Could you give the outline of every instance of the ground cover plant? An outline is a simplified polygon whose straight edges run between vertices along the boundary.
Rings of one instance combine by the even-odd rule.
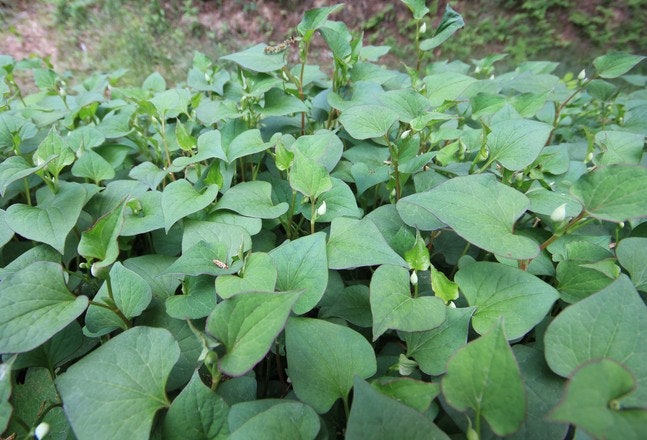
[[[640,438],[647,425],[647,312],[643,298],[647,288],[647,170],[644,153],[647,130],[647,77],[630,73],[645,57],[617,52],[596,58],[577,75],[555,76],[556,62],[526,62],[506,74],[491,75],[498,55],[468,63],[433,61],[430,53],[464,25],[462,17],[449,7],[437,29],[425,31],[425,2],[406,1],[415,22],[413,59],[403,60],[403,70],[385,69],[378,61],[389,48],[365,45],[333,16],[343,5],[308,10],[293,34],[277,45],[262,43],[214,61],[197,52],[185,83],[169,88],[162,76],[153,72],[140,87],[119,87],[116,74],[97,74],[71,85],[41,61],[1,57],[0,106],[0,238],[3,266],[0,273],[0,427],[7,438],[107,439],[438,438]],[[331,53],[330,66],[308,64],[313,39],[324,39]],[[14,78],[28,71],[40,91],[23,93]],[[288,52],[298,53],[300,63],[288,64]]]

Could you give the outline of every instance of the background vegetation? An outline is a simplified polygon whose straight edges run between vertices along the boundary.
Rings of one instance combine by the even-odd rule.
[[[59,72],[69,70],[71,74],[88,74],[98,71],[112,71],[128,66],[125,81],[138,85],[152,70],[157,70],[173,83],[183,79],[183,74],[191,64],[194,50],[198,50],[213,59],[259,42],[280,42],[291,33],[306,9],[333,3],[319,0],[269,0],[255,1],[233,0],[2,0],[0,4],[0,40],[5,42],[1,51],[19,58],[31,55],[47,56]],[[505,70],[527,59],[548,59],[562,63],[562,73],[569,70],[577,72],[594,57],[613,50],[640,53],[647,45],[647,0],[456,0],[449,3],[464,16],[467,26],[435,53],[438,58],[468,61],[496,53],[508,54],[499,66]],[[401,1],[350,1],[339,15],[354,33],[364,32],[367,43],[391,45],[391,64],[414,57],[408,36],[416,25]],[[448,0],[435,0],[426,2],[432,13],[425,17],[428,29],[434,29]]]

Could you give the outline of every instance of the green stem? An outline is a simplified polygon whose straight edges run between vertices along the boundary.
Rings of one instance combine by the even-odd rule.
[[[394,168],[395,185],[396,195],[396,202],[400,199],[401,195],[400,176],[398,164],[398,157],[397,152],[395,148],[388,138],[388,133],[384,137],[387,143],[389,150],[391,158],[391,162]]]
[[[127,328],[131,328],[132,326],[131,322],[128,319],[118,308],[114,308],[102,303],[94,301],[90,301],[89,304],[92,305],[99,307],[104,308],[113,312],[114,313],[123,321]]]
[[[27,179],[26,176],[23,180],[25,188],[25,192],[27,204],[28,206],[32,206],[31,196],[30,191],[29,184]]]
[[[583,90],[595,77],[594,77],[587,79],[557,108],[555,114],[553,122],[553,126],[550,133],[545,145],[547,146],[551,144],[554,132],[557,127],[561,113],[569,102]]]
[[[316,199],[312,198],[314,199],[311,199],[311,212],[310,229],[310,233],[311,235],[315,233],[316,210]]]

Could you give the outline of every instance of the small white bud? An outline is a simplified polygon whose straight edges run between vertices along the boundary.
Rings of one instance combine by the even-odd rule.
[[[410,279],[411,284],[415,286],[416,285],[418,284],[418,278],[417,273],[415,270],[411,272]]]
[[[621,229],[625,227],[625,222],[619,222],[618,225]]]
[[[420,34],[424,34],[426,31],[426,22],[425,23],[424,21],[420,27],[420,31],[419,29]]]
[[[325,200],[317,209],[317,216],[319,217],[325,215],[327,210],[327,206]]]
[[[586,73],[585,69],[582,69],[578,75],[578,80],[582,81],[586,79]]]
[[[39,440],[42,439],[48,434],[50,427],[48,423],[42,422],[35,429],[34,433],[35,437]]]
[[[566,216],[566,203],[564,203],[559,206],[552,212],[550,217],[552,221],[556,222],[560,222],[564,220]]]
[[[585,163],[591,162],[593,159],[593,152],[589,152],[586,157],[585,159]]]
[[[456,307],[455,303],[452,301],[450,301],[448,305],[448,307],[453,308],[455,309]]]
[[[401,139],[404,139],[408,138],[411,133],[411,130],[409,129],[407,130],[406,130],[400,135]]]
[[[490,80],[494,80],[495,79],[495,75],[493,74],[491,74],[489,78]]]
[[[477,74],[481,72],[481,66],[476,66],[475,70],[475,74]]]

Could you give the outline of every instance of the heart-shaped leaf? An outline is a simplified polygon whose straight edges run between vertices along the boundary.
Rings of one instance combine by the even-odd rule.
[[[552,287],[531,274],[516,268],[493,262],[475,262],[464,267],[457,273],[455,279],[466,298],[470,306],[475,306],[476,310],[472,318],[472,326],[477,333],[484,334],[497,322],[503,317],[506,336],[511,340],[519,338],[526,334],[546,316],[554,303],[559,297],[559,293]]]
[[[390,108],[372,104],[367,105],[359,105],[351,107],[343,111],[339,119],[346,130],[353,138],[360,140],[385,136],[390,128],[399,118],[398,113]]]
[[[641,439],[644,435],[647,424],[647,412],[644,408],[626,409],[621,408],[618,402],[636,388],[635,379],[630,372],[621,364],[609,359],[599,359],[587,363],[575,371],[568,383],[563,400],[550,414],[550,419],[572,424],[585,430],[597,438]]]
[[[219,366],[220,370],[231,376],[241,376],[251,369],[266,355],[275,339],[283,328],[292,307],[299,297],[300,292],[286,292],[282,293],[262,292],[246,292],[234,296],[218,304],[207,320],[206,331],[223,343],[227,351],[225,355],[219,359]]]
[[[343,269],[366,266],[385,264],[399,265],[408,268],[406,261],[393,251],[384,239],[375,225],[368,219],[357,220],[349,218],[339,217],[333,220],[327,246],[328,264],[330,269]]]
[[[411,296],[411,287],[409,273],[404,267],[381,265],[373,274],[370,284],[370,301],[373,318],[373,337],[374,341],[388,329],[394,329],[412,332],[430,330],[441,325],[445,321],[446,313],[446,308],[443,301],[439,297],[429,296],[415,298]]]
[[[218,185],[211,185],[202,192],[196,190],[191,183],[184,179],[180,179],[167,185],[162,193],[161,204],[162,210],[164,217],[165,229],[167,234],[172,225],[184,217],[203,209],[215,200],[218,190]]]
[[[376,361],[373,349],[367,340],[360,334],[349,328],[321,320],[309,318],[292,318],[287,322],[285,340],[288,363],[288,373],[296,395],[302,401],[310,405],[320,414],[326,413],[338,398],[347,401],[349,392],[353,385],[353,378],[357,376],[364,378],[372,376],[376,370]],[[334,348],[334,356],[330,356]]]
[[[26,238],[48,244],[58,251],[63,254],[67,236],[77,222],[82,209],[85,203],[87,192],[83,186],[73,183],[68,183],[60,186],[59,192],[35,207],[17,203],[11,205],[6,212],[5,221],[12,230]]]
[[[222,275],[217,277],[215,285],[217,295],[224,299],[229,298],[239,293],[253,291],[273,291],[276,285],[277,277],[277,269],[271,257],[265,253],[252,253],[246,259],[243,267],[238,275]],[[292,289],[280,289],[278,290],[290,290]]]
[[[63,402],[63,407],[75,433],[79,438],[110,439],[117,437],[127,437],[131,439],[148,439],[155,414],[160,409],[169,405],[165,392],[165,387],[168,376],[180,353],[177,342],[166,329],[139,326],[131,329],[115,337],[73,365],[55,381]]]
[[[79,243],[77,249],[80,255],[90,261],[95,259],[99,260],[96,264],[98,268],[106,267],[113,263],[118,257],[119,251],[117,240],[122,228],[124,220],[123,214],[127,198],[124,198],[120,203],[107,213],[98,219],[91,228],[83,232]]]
[[[307,157],[298,151],[296,151],[294,157],[294,163],[289,176],[290,185],[294,190],[298,191],[304,195],[313,199],[317,199],[320,195],[331,189],[332,185],[331,179],[325,167]]]
[[[483,417],[497,435],[503,436],[514,433],[521,425],[525,418],[526,408],[525,392],[520,372],[511,349],[507,342],[502,323],[500,322],[486,334],[468,344],[457,352],[447,364],[447,371],[442,380],[442,389],[447,402],[453,407],[463,412],[471,409],[476,413],[476,417]]]
[[[328,265],[326,255],[325,233],[317,233],[288,242],[272,250],[269,254],[276,268],[278,275],[276,286],[278,290],[304,290],[293,308],[294,313],[301,315],[313,309],[323,295],[328,281]]]
[[[47,166],[51,161],[55,159],[55,156],[51,157],[45,161],[33,167],[21,156],[11,156],[0,163],[0,197],[4,197],[5,194],[10,184],[18,180],[33,174]]]
[[[421,371],[432,376],[438,376],[446,372],[446,364],[450,357],[461,347],[466,344],[467,340],[470,319],[475,309],[471,308],[447,308],[447,319],[439,326],[431,330],[418,332],[403,333],[407,348],[406,356],[416,360]]]
[[[174,400],[164,418],[162,426],[163,435],[165,439],[178,440],[189,438],[199,440],[226,439],[229,433],[227,419],[229,408],[223,399],[203,384],[199,375],[196,371],[188,384]]]
[[[72,174],[75,176],[91,179],[98,184],[103,180],[108,180],[114,178],[115,172],[111,164],[101,156],[92,150],[89,150],[84,152],[82,156],[75,162],[72,168]]]
[[[7,276],[0,284],[0,353],[17,353],[29,351],[39,346],[64,328],[81,314],[87,308],[89,301],[86,296],[75,296],[67,289],[62,268],[60,264],[42,261],[33,263],[21,270]]]
[[[353,440],[359,440],[368,438],[375,439],[388,439],[403,438],[415,440],[449,440],[448,436],[442,431],[427,417],[420,412],[381,393],[359,377],[355,377],[354,384],[354,397],[346,432],[346,439]]]
[[[534,162],[542,150],[552,132],[553,127],[547,123],[524,119],[508,119],[490,125],[491,132],[487,137],[487,145],[490,155],[488,159],[491,162],[497,161],[504,167],[510,170],[521,170]]]
[[[232,407],[230,415],[229,425],[232,432],[229,440],[244,440],[262,437],[267,438],[286,438],[315,439],[320,429],[320,420],[316,412],[308,406],[298,401],[277,400],[259,400],[252,402],[244,402]],[[232,427],[232,420],[236,416],[236,424]],[[254,408],[257,412],[251,412]],[[241,422],[241,426],[236,426]]]
[[[645,56],[622,53],[612,53],[600,56],[594,59],[593,64],[599,76],[603,78],[616,78],[626,73],[639,63],[646,58]]]
[[[647,216],[647,204],[644,203],[647,198],[647,167],[622,165],[613,165],[597,169],[582,176],[571,188],[571,193],[581,201],[588,214],[597,219],[619,222]]]
[[[619,241],[616,251],[618,262],[628,271],[637,290],[647,292],[647,266],[645,263],[647,260],[647,238],[639,237],[629,237]]]
[[[579,366],[588,361],[603,358],[613,359],[621,363],[629,369],[637,380],[638,390],[621,403],[628,406],[634,405],[641,406],[647,399],[647,346],[640,342],[641,336],[647,332],[647,308],[629,279],[623,275],[605,289],[588,297],[565,309],[553,320],[546,331],[544,339],[546,360],[553,371],[564,377],[570,376]]]
[[[166,311],[169,316],[179,319],[197,319],[205,317],[209,315],[216,305],[216,296],[214,290],[214,284],[212,276],[185,277],[182,295],[174,295],[166,299],[165,303],[166,307]],[[219,279],[226,275],[221,275],[216,278]]]
[[[216,205],[216,209],[227,209],[238,213],[245,216],[271,219],[276,218],[285,213],[288,209],[289,205],[284,202],[273,204],[271,196],[272,187],[270,183],[263,181],[241,182],[226,191]]]
[[[258,44],[243,51],[220,57],[220,59],[234,62],[245,69],[261,73],[264,73],[279,70],[286,64],[286,60],[284,56],[266,54],[264,48],[268,46],[264,44]]]
[[[503,257],[518,259],[534,258],[539,252],[539,246],[535,241],[527,237],[514,234],[514,223],[529,208],[529,200],[525,195],[496,181],[493,175],[480,174],[454,178],[426,192],[406,197],[402,200],[413,200],[443,222],[453,228],[456,233],[473,244]]]

